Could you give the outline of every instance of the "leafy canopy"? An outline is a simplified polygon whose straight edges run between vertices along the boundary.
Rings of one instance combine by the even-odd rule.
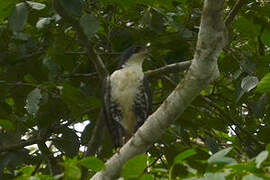
[[[64,179],[75,179],[86,178],[84,170],[89,178],[96,172],[104,168],[104,162],[114,153],[107,130],[101,127],[101,132],[95,139],[95,146],[91,146],[96,157],[83,158],[87,144],[93,136],[101,108],[101,80],[93,63],[93,58],[99,57],[111,73],[117,67],[121,52],[133,44],[148,44],[151,52],[151,61],[144,64],[144,70],[154,69],[170,64],[192,60],[195,49],[203,2],[199,0],[165,0],[161,1],[147,0],[102,0],[98,1],[62,0],[39,0],[27,1],[0,1],[0,175],[0,179],[41,179],[51,180],[64,175]],[[269,103],[270,81],[269,69],[270,59],[270,32],[269,17],[270,7],[266,0],[259,1],[246,1],[228,30],[230,45],[224,49],[218,60],[220,78],[202,92],[177,121],[163,135],[161,139],[144,155],[133,158],[124,167],[120,175],[126,179],[139,179],[143,180],[162,179],[267,179],[269,170],[270,132],[270,108]],[[185,75],[184,71],[174,72],[150,76],[154,108],[158,107]],[[226,17],[233,8],[235,1],[227,0],[225,5]]]

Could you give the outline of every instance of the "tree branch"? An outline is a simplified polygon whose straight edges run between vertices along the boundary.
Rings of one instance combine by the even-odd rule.
[[[9,145],[1,147],[0,148],[0,153],[3,152],[10,151],[14,151],[25,147],[26,146],[27,146],[39,143],[40,142],[43,140],[41,137],[37,137],[35,138],[34,138],[27,140],[22,141],[16,144]]]
[[[220,113],[223,117],[227,118],[231,125],[236,125],[237,128],[239,128],[239,130],[246,134],[252,141],[260,147],[263,148],[262,144],[259,143],[259,140],[248,131],[244,129],[241,125],[241,124],[236,121],[235,121],[233,117],[231,117],[231,115],[225,111],[210,99],[206,97],[203,97],[202,100],[209,104],[209,105],[213,107],[220,112]],[[240,136],[240,135],[236,133],[239,138]]]
[[[99,115],[99,119],[98,119],[94,128],[93,131],[91,138],[87,145],[87,150],[84,155],[84,157],[93,156],[95,155],[96,151],[96,150],[100,145],[100,140],[103,132],[104,124],[105,123],[104,120],[104,114],[102,110]]]
[[[144,73],[146,76],[151,77],[158,75],[169,73],[175,73],[186,70],[189,68],[192,62],[192,60],[188,60],[190,61],[187,61],[171,64],[155,69],[146,71]],[[84,73],[80,73],[68,74],[62,76],[65,78],[83,78],[81,77],[89,78],[98,76],[98,73],[96,72],[92,72],[94,73],[88,73],[82,74]],[[0,82],[1,84],[1,80]]]
[[[162,134],[184,111],[193,100],[199,95],[201,90],[205,89],[212,80],[218,77],[219,73],[217,66],[217,59],[221,51],[225,44],[225,26],[223,20],[223,0],[215,1],[217,0],[205,0],[203,13],[200,26],[200,30],[194,59],[184,80],[178,84],[176,88],[156,111],[156,112],[149,116],[146,122],[140,127],[132,138],[121,148],[119,153],[117,153],[106,162],[106,169],[94,175],[90,180],[105,180],[116,179],[119,175],[122,167],[126,161],[135,156],[146,152],[147,150]]]
[[[238,13],[242,7],[243,6],[248,2],[245,0],[238,0],[235,4],[234,6],[228,15],[225,20],[225,23],[226,27],[230,26],[233,20]]]
[[[191,64],[192,60],[188,61],[187,61],[171,64],[167,65],[160,68],[155,69],[153,70],[149,70],[143,73],[145,74],[145,75],[150,77],[151,76],[159,75],[162,74],[166,73],[177,72],[185,70],[189,68]]]

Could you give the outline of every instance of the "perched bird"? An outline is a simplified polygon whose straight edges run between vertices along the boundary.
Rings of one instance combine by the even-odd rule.
[[[108,128],[111,134],[115,147],[122,146],[136,131],[144,122],[152,111],[152,99],[148,81],[143,72],[142,65],[144,60],[147,56],[148,52],[146,48],[142,46],[132,46],[123,53],[122,59],[117,70],[113,72],[110,76],[105,79],[103,86],[103,107]]]

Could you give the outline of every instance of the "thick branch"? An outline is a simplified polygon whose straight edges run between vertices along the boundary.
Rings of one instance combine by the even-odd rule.
[[[185,78],[176,88],[156,111],[156,112],[149,116],[147,120],[138,130],[132,138],[121,148],[119,153],[116,154],[106,162],[106,169],[98,173],[92,177],[92,180],[103,180],[116,179],[119,175],[121,169],[125,162],[136,155],[144,153],[162,134],[184,111],[196,96],[198,96],[201,90],[205,89],[211,81],[218,76],[217,59],[225,43],[224,35],[225,27],[223,20],[223,0],[215,1],[217,0],[205,0],[203,12],[195,55],[189,70]]]

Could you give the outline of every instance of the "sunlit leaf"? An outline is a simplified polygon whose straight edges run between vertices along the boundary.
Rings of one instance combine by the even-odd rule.
[[[256,87],[259,81],[257,77],[255,76],[246,76],[246,77],[242,79],[241,86],[242,89],[246,92],[248,92]]]
[[[142,180],[154,180],[154,177],[152,175],[148,174],[144,175],[139,179]]]
[[[242,173],[244,171],[255,172],[257,170],[255,164],[253,163],[239,163],[237,164],[236,164],[228,166],[230,168],[234,171],[236,171],[240,173]]]
[[[176,164],[181,164],[183,160],[187,158],[196,154],[196,151],[194,149],[191,149],[187,150],[179,154],[175,157],[174,162]]]
[[[267,144],[265,149],[269,152],[270,152],[270,143]]]
[[[40,29],[38,30],[42,29],[50,24],[52,20],[52,18],[48,17],[46,18],[40,18],[38,22],[36,24],[37,29]]]
[[[12,10],[12,8],[15,4],[19,2],[18,0],[8,1],[2,1],[4,0],[0,1],[0,21],[8,17],[10,14]]]
[[[14,125],[10,120],[0,119],[0,127],[2,127],[8,131],[14,131],[15,130],[15,126]]]
[[[15,103],[13,98],[6,98],[5,101],[9,106],[14,106],[15,104]]]
[[[225,176],[226,178],[226,173],[219,172],[217,173],[206,173],[202,179],[203,180],[225,180],[226,179]]]
[[[36,10],[41,10],[45,8],[46,6],[46,5],[41,3],[30,1],[26,1],[30,7]]]
[[[123,177],[128,179],[129,178],[135,178],[140,176],[144,171],[147,166],[147,162],[146,164],[147,159],[147,155],[139,155],[134,157],[128,161],[127,161],[122,170],[121,175]]]
[[[34,115],[38,112],[39,108],[39,104],[42,97],[41,92],[39,88],[36,88],[30,92],[27,97],[26,102],[25,108],[29,114]]]
[[[257,155],[256,158],[256,167],[259,168],[260,168],[260,167],[262,163],[262,162],[266,160],[269,154],[269,152],[267,151],[263,151]]]
[[[101,170],[105,168],[105,164],[102,161],[95,157],[87,157],[89,158],[85,158],[79,161],[79,165],[80,164],[85,167],[94,171],[96,171],[96,172]]]
[[[236,162],[233,158],[225,157],[232,149],[231,147],[229,148],[227,148],[220,151],[214,154],[208,159],[208,163],[212,164],[213,163],[220,163],[231,164]]]
[[[69,166],[65,166],[65,170],[64,177],[65,180],[78,180],[80,179],[82,174],[81,173],[81,169],[75,165],[71,165]]]
[[[245,176],[241,179],[244,180],[263,180],[263,179],[252,174],[250,174]]]
[[[265,93],[270,93],[270,73],[269,73],[265,75],[260,81],[257,87],[257,91]]]

